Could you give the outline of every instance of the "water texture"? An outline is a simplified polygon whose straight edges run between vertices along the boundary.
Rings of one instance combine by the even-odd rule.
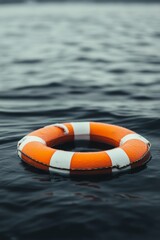
[[[14,240],[51,239],[112,239],[159,239],[160,233],[159,225],[160,219],[160,192],[159,131],[160,119],[160,5],[130,4],[119,4],[115,5],[109,4],[39,4],[22,5],[0,5],[0,239]],[[96,121],[120,125],[133,130],[147,138],[152,144],[152,159],[145,168],[130,174],[124,174],[111,179],[105,178],[73,179],[60,176],[52,176],[34,170],[21,162],[16,153],[16,144],[21,137],[34,130],[49,124],[69,121]]]

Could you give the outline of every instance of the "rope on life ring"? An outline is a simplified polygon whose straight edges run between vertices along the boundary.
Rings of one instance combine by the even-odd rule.
[[[94,171],[101,171],[111,173],[137,167],[146,163],[150,158],[150,149],[151,145],[149,141],[140,135],[128,129],[119,126],[108,124],[93,122],[72,122],[74,123],[55,124],[47,126],[30,133],[24,137],[18,142],[17,147],[19,157],[25,162],[37,168],[44,170],[62,174],[63,173],[77,174],[83,172],[89,174]],[[90,140],[105,143],[113,146],[114,148],[110,150],[94,152],[74,152],[58,150],[52,147],[59,144],[75,140]]]

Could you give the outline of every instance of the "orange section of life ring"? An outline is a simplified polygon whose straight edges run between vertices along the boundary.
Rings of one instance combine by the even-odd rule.
[[[32,132],[21,139],[18,143],[17,148],[19,157],[25,162],[37,168],[61,174],[69,173],[70,174],[76,174],[82,172],[100,171],[101,170],[111,173],[140,166],[147,162],[150,158],[150,145],[149,141],[140,135],[128,129],[119,126],[108,124],[93,122],[75,122],[71,123],[57,124],[50,125]],[[113,146],[114,148],[110,150],[94,152],[74,152],[58,150],[52,146],[75,140],[87,140],[105,143]]]

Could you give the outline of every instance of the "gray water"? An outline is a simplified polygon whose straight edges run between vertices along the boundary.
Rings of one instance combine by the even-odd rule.
[[[160,5],[130,4],[62,4],[25,4],[23,5],[0,5],[0,239],[20,240],[29,239],[109,239],[159,239],[160,233],[159,227],[160,215],[159,203],[160,199],[159,189],[160,183],[159,143],[160,107]],[[73,179],[60,176],[51,176],[35,170],[20,161],[17,155],[16,148],[17,141],[29,132],[49,124],[60,122],[70,122],[73,121],[96,121],[120,125],[137,132],[147,138],[152,144],[152,159],[145,168],[140,169],[133,173],[125,174],[110,179],[106,178]]]

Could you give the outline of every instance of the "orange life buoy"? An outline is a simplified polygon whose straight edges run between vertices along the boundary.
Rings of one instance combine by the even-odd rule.
[[[74,123],[55,124],[44,127],[28,134],[19,141],[17,147],[19,157],[25,162],[35,167],[40,169],[58,173],[68,173],[73,174],[80,173],[80,171],[84,171],[88,173],[92,171],[102,170],[110,173],[130,168],[134,168],[147,162],[150,158],[150,145],[149,141],[140,135],[128,129],[119,126],[108,124],[93,122],[72,122]],[[88,140],[102,142],[114,146],[114,148],[110,150],[95,152],[73,152],[58,150],[52,147],[59,144],[76,140]]]

